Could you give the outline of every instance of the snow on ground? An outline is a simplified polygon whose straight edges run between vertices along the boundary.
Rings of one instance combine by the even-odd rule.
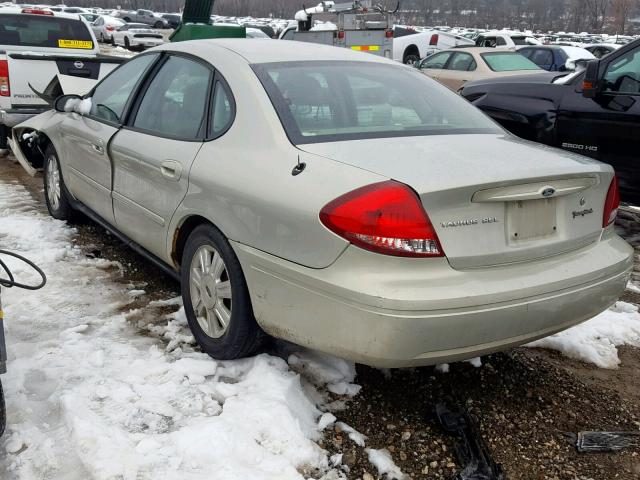
[[[34,260],[48,274],[48,285],[39,292],[2,289],[9,356],[8,373],[2,377],[7,398],[8,424],[6,435],[0,442],[0,479],[26,479],[86,480],[90,478],[134,480],[155,479],[278,480],[342,476],[331,468],[327,452],[317,446],[323,430],[336,421],[332,414],[323,413],[327,383],[333,391],[355,393],[353,365],[311,352],[296,353],[291,364],[302,376],[291,369],[285,360],[268,354],[233,362],[218,362],[194,349],[182,309],[144,332],[136,324],[136,316],[146,312],[127,311],[127,306],[139,293],[113,279],[120,271],[112,262],[88,258],[73,243],[75,230],[41,212],[23,186],[0,182],[0,245]],[[147,305],[146,315],[153,315],[156,308],[180,303],[172,299]],[[18,275],[27,273],[13,264]]]
[[[393,462],[390,452],[386,449],[377,450],[375,449],[366,449],[369,461],[375,466],[381,476],[389,480],[405,480],[410,478],[401,472],[400,468]]]
[[[623,302],[617,302],[614,306],[588,321],[570,329],[532,343],[526,346],[546,348],[560,351],[569,357],[592,363],[602,368],[615,369],[620,363],[617,346],[628,345],[640,347],[640,315],[638,311],[638,306]]]

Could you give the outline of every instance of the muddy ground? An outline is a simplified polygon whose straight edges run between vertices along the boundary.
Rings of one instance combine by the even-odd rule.
[[[367,447],[388,449],[397,465],[412,479],[451,478],[462,467],[456,462],[453,439],[444,433],[434,417],[434,405],[443,401],[466,408],[477,417],[480,430],[495,461],[501,464],[508,479],[595,479],[640,479],[640,447],[617,453],[579,454],[567,439],[566,434],[586,430],[640,430],[640,350],[625,346],[620,352],[622,364],[618,370],[603,370],[581,362],[568,359],[557,353],[543,350],[521,348],[483,358],[483,367],[477,368],[468,363],[452,364],[449,373],[438,373],[434,368],[425,368],[385,371],[359,366],[357,382],[362,386],[361,392],[335,416],[368,437]],[[102,229],[88,221],[80,221],[75,225],[78,232],[76,241],[89,255],[118,261],[124,266],[119,280],[145,289],[147,294],[140,302],[179,296],[179,285],[134,254]],[[368,480],[377,478],[375,469],[368,461],[366,452],[337,428],[326,434],[323,444],[331,453],[343,453],[343,463],[349,466],[348,478]],[[27,185],[34,197],[42,198],[41,178],[31,179],[9,159],[0,159],[0,177],[4,181],[18,181]],[[640,224],[636,216],[624,213],[619,222],[620,232],[640,250]],[[637,304],[640,299],[639,295],[628,292],[623,299]]]

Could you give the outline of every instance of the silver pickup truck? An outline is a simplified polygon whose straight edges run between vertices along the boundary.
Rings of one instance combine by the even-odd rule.
[[[99,47],[89,24],[76,15],[59,15],[45,9],[29,8],[2,8],[0,12],[0,149],[6,149],[8,136],[12,127],[50,108],[49,104],[35,92],[47,91],[52,97],[64,93],[59,79],[73,80],[75,85],[83,85],[88,91],[93,85],[126,59],[100,55]]]
[[[157,29],[170,28],[169,23],[165,18],[149,10],[139,9],[138,10],[126,11],[121,11],[117,12],[116,17],[120,18],[128,23],[143,23]]]

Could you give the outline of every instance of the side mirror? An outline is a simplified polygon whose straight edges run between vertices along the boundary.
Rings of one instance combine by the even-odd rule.
[[[55,100],[54,105],[54,109],[58,112],[70,112],[74,111],[74,104],[78,104],[82,100],[81,96],[74,94],[64,95],[60,96]],[[73,102],[74,99],[77,102]],[[71,103],[67,102],[71,101]]]
[[[588,62],[586,68],[585,73],[583,78],[582,93],[583,97],[588,98],[595,98],[599,90],[599,61],[596,59]]]

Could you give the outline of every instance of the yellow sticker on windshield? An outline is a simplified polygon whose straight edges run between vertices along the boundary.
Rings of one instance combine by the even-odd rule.
[[[61,48],[85,49],[93,49],[93,41],[72,40],[60,39],[58,41],[58,47]]]

